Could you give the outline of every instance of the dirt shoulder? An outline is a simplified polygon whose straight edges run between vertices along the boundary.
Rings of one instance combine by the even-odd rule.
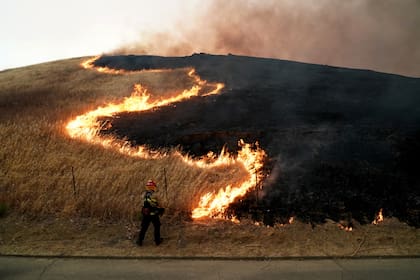
[[[393,219],[386,219],[382,224],[358,226],[351,232],[342,231],[335,222],[329,221],[312,229],[310,225],[299,222],[283,226],[267,227],[255,225],[249,221],[237,224],[227,221],[204,220],[199,222],[186,221],[174,216],[162,217],[162,235],[165,239],[161,246],[155,246],[152,239],[152,228],[148,231],[144,246],[140,248],[134,244],[133,238],[137,232],[137,225],[133,223],[108,223],[87,219],[50,218],[41,220],[34,220],[10,215],[0,219],[0,255],[48,255],[75,256],[152,257],[269,257],[338,256],[406,256],[420,255],[420,230],[408,226]]]

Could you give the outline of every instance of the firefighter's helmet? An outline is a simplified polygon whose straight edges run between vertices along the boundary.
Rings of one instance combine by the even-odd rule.
[[[157,189],[156,183],[152,180],[149,180],[146,185],[146,190],[152,191],[156,191]]]

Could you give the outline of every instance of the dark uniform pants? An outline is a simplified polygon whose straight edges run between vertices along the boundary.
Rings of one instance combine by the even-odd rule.
[[[159,243],[161,239],[160,236],[160,227],[161,223],[160,222],[159,215],[144,215],[141,223],[141,227],[138,239],[138,243],[142,242],[144,240],[145,236],[145,235],[150,224],[151,223],[153,224],[154,228],[154,239],[156,243]]]

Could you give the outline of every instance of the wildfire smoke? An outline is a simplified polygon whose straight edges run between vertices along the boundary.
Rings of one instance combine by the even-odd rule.
[[[235,0],[227,1],[215,0],[200,4],[200,9],[195,13],[183,16],[183,20],[172,29],[152,32],[139,28],[139,35],[141,39],[122,46],[114,51],[115,54],[155,54],[169,56],[188,55],[194,52],[202,52],[226,54],[231,53],[250,56],[269,57],[322,64],[370,69],[413,76],[420,76],[418,65],[420,60],[418,28],[420,21],[418,14],[420,2],[416,0],[395,1],[391,0],[371,0],[337,1],[333,0],[311,1],[274,0],[258,1],[250,0],[242,1]]]

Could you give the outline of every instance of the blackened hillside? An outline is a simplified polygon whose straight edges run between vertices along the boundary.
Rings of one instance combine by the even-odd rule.
[[[135,143],[159,147],[181,145],[186,152],[195,155],[205,154],[210,150],[218,152],[225,143],[230,149],[235,151],[237,140],[242,138],[250,143],[257,140],[270,156],[268,168],[270,175],[264,183],[264,192],[259,194],[258,201],[255,193],[250,193],[246,199],[233,205],[230,210],[237,215],[244,215],[250,211],[257,215],[263,215],[267,224],[276,219],[284,219],[291,215],[312,223],[323,222],[325,218],[356,220],[362,223],[370,223],[379,209],[384,207],[384,214],[394,216],[415,226],[420,226],[420,99],[420,79],[374,72],[278,60],[236,56],[218,56],[197,54],[189,57],[121,56],[105,56],[96,61],[96,65],[129,70],[194,67],[203,79],[225,83],[226,87],[221,95],[195,98],[151,112],[123,114],[113,120],[113,133],[126,137]]]

